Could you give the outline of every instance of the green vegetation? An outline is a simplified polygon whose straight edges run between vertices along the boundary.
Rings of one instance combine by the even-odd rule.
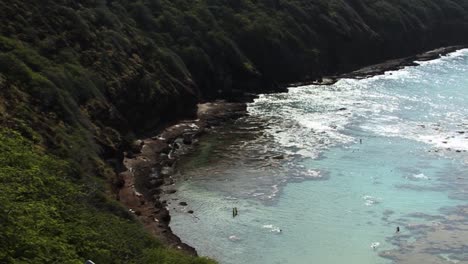
[[[115,175],[114,169],[130,140],[140,133],[150,131],[171,120],[193,114],[195,104],[201,99],[225,98],[240,92],[256,92],[273,91],[282,83],[311,79],[386,59],[410,54],[444,45],[464,44],[468,42],[468,35],[462,33],[468,31],[468,0],[177,0],[89,0],[81,1],[59,0],[2,0],[0,4],[0,101],[0,211],[0,263],[77,263],[87,258],[103,263],[207,263],[202,259],[193,259],[164,249],[144,232],[120,206],[108,198]]]
[[[0,207],[0,263],[73,263],[82,264],[87,259],[91,259],[98,263],[195,263],[200,264],[213,262],[203,259],[195,259],[170,250],[164,249],[139,226],[126,211],[104,197],[96,197],[92,186],[81,184],[69,177],[74,174],[72,166],[62,159],[47,154],[16,132],[3,129],[0,133]]]

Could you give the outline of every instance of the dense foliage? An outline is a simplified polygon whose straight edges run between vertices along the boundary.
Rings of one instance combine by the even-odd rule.
[[[69,163],[57,157],[45,154],[41,149],[11,130],[0,130],[0,137],[0,215],[0,263],[73,263],[82,264],[87,258],[99,263],[212,263],[203,259],[194,259],[177,252],[164,249],[141,228],[123,209],[102,197],[93,197],[92,187],[81,184],[69,176],[75,173]]]
[[[137,132],[147,131],[175,118],[192,114],[196,103],[201,100],[219,97],[229,98],[242,92],[275,91],[279,84],[313,78],[390,58],[407,55],[439,46],[467,43],[468,37],[468,0],[171,0],[1,0],[0,5],[0,122],[2,129],[0,147],[0,218],[0,262],[36,263],[67,262],[91,256],[102,263],[128,263],[145,252],[142,263],[153,263],[163,259],[165,263],[198,261],[161,249],[105,195],[106,186],[114,177],[114,169],[118,165],[121,151]]]

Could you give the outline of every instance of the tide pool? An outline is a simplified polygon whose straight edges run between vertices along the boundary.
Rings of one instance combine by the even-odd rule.
[[[331,86],[309,86],[290,89],[289,93],[264,95],[248,106],[249,116],[202,139],[199,150],[187,158],[180,167],[176,185],[179,191],[167,197],[172,216],[171,228],[185,242],[196,247],[199,254],[211,257],[222,263],[360,263],[468,263],[465,246],[468,250],[468,202],[468,114],[466,106],[468,98],[468,50],[462,50],[437,60],[363,80],[344,79]],[[232,207],[238,207],[239,215],[233,219]],[[178,201],[186,201],[190,206],[179,206]]]

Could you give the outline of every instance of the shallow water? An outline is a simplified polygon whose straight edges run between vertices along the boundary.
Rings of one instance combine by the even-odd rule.
[[[289,93],[264,95],[248,106],[249,116],[204,138],[198,151],[185,159],[180,169],[177,183],[178,193],[167,197],[172,216],[171,226],[174,232],[190,245],[194,245],[200,254],[215,258],[221,263],[401,263],[468,263],[468,131],[468,50],[462,50],[437,60],[363,80],[344,79],[331,86],[308,86],[290,89]],[[232,207],[238,207],[239,216],[232,218]],[[188,207],[177,206],[179,201],[188,202]],[[398,225],[401,230],[398,234],[394,231]],[[185,212],[194,209],[194,215]]]

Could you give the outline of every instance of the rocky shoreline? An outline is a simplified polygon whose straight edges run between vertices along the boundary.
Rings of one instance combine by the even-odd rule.
[[[214,127],[219,126],[230,120],[234,120],[246,114],[246,103],[229,103],[222,100],[210,103],[198,104],[197,119],[191,120],[183,120],[174,125],[168,127],[156,135],[135,142],[131,150],[125,153],[123,163],[125,171],[119,174],[120,187],[117,198],[144,226],[148,231],[166,245],[176,249],[182,250],[191,255],[197,255],[196,249],[183,243],[171,230],[169,226],[171,216],[167,208],[167,202],[161,199],[161,194],[177,192],[171,187],[175,183],[171,176],[176,168],[178,158],[196,147],[199,136],[210,131]],[[181,205],[187,205],[182,200]]]
[[[174,184],[173,174],[176,168],[178,158],[194,149],[197,145],[198,139],[202,134],[207,133],[214,127],[223,125],[225,122],[232,121],[247,114],[245,101],[251,101],[253,96],[249,93],[235,98],[240,103],[231,103],[224,101],[217,101],[209,103],[199,104],[196,119],[190,120],[183,120],[166,128],[152,137],[136,141],[131,150],[125,153],[123,163],[125,171],[119,174],[119,188],[117,198],[144,226],[148,231],[166,245],[176,249],[182,250],[191,255],[197,255],[196,249],[182,242],[171,230],[169,226],[171,217],[167,208],[167,202],[161,199],[161,195],[165,193],[174,193],[178,190],[171,188]],[[466,47],[462,46],[451,46],[437,49],[413,56],[399,59],[391,60],[378,64],[369,66],[355,71],[334,76],[323,77],[323,79],[286,85],[285,87],[295,87],[313,84],[318,85],[330,85],[343,78],[353,78],[360,79],[382,74],[388,71],[401,69],[407,66],[417,66],[416,61],[426,61],[436,59],[447,54]],[[180,205],[185,206],[185,202],[181,200]],[[187,211],[188,214],[194,211]]]
[[[428,61],[436,59],[460,49],[467,48],[467,46],[450,46],[436,49],[408,57],[390,60],[381,63],[368,66],[359,69],[351,72],[335,75],[322,77],[322,79],[290,84],[289,87],[295,87],[307,85],[331,85],[335,83],[339,80],[344,78],[359,79],[369,78],[370,77],[383,74],[388,71],[393,71],[402,69],[408,66],[418,66],[417,61]]]

